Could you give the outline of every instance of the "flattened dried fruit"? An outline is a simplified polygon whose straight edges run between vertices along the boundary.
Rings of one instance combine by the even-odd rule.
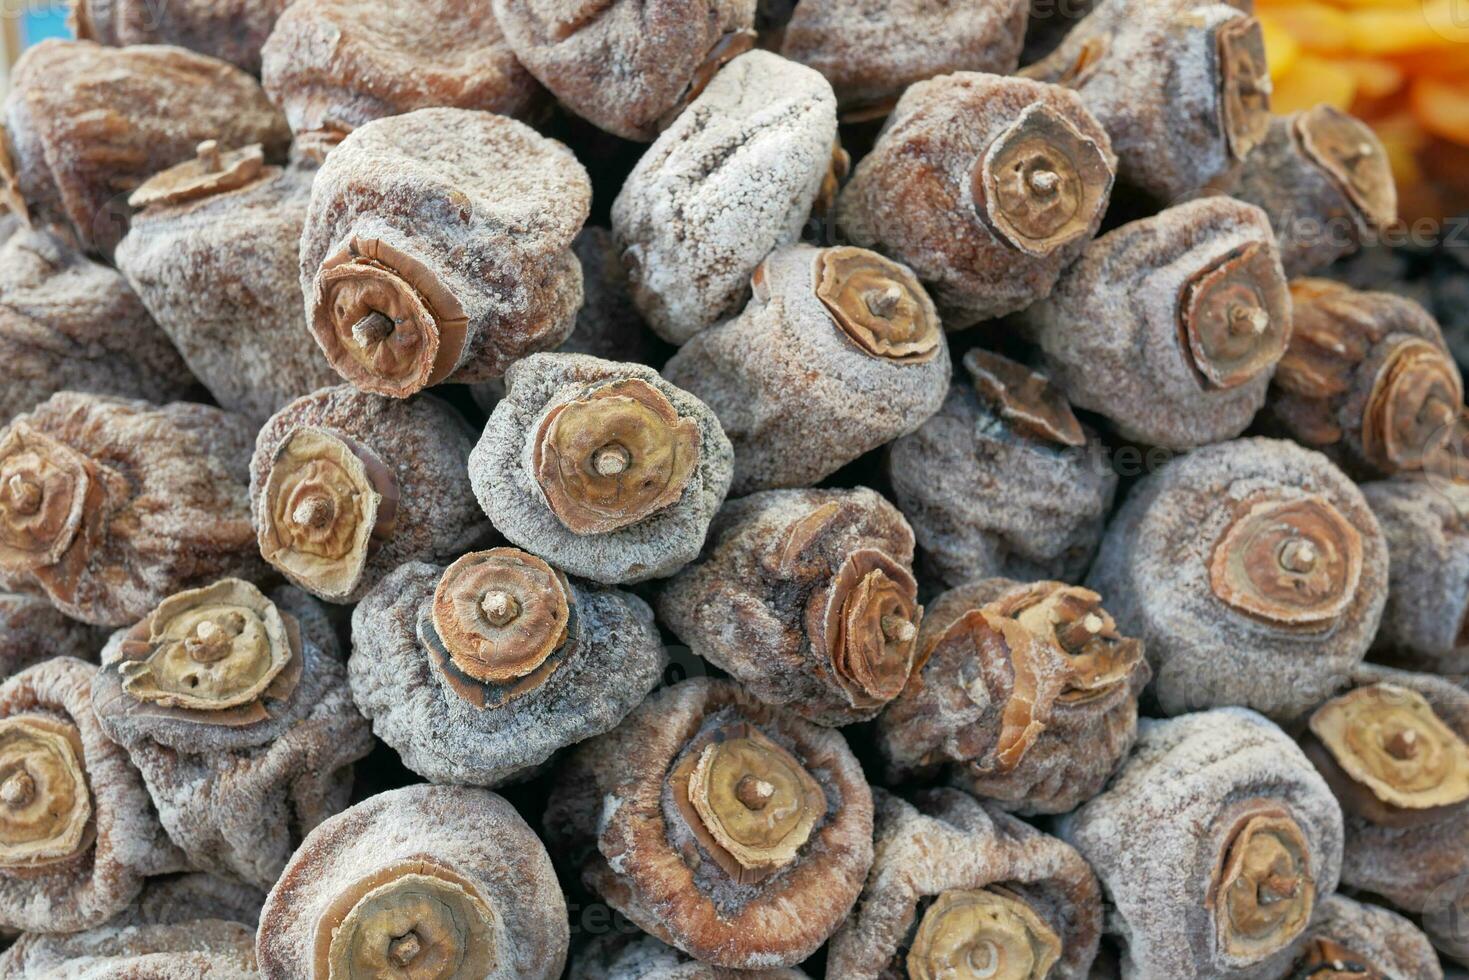
[[[837,928],[857,897],[872,860],[872,798],[860,768],[839,733],[815,727],[782,710],[760,704],[732,682],[696,678],[653,695],[612,732],[583,744],[559,773],[544,822],[553,847],[583,864],[583,879],[604,901],[659,939],[710,965],[740,970],[794,965],[809,956]]]
[[[1279,976],[1290,964],[1319,899],[1334,892],[1342,862],[1342,816],[1328,788],[1290,738],[1258,714],[1241,708],[1224,708],[1162,721],[1141,722],[1137,747],[1106,791],[1060,821],[1061,835],[1089,861],[1116,907],[1123,975],[1192,978]]]
[[[1308,752],[1337,793],[1345,811],[1383,825],[1428,823],[1469,801],[1469,743],[1445,723],[1421,693],[1389,682],[1360,686],[1325,703],[1310,716]]]
[[[1088,977],[1102,929],[1102,896],[1096,878],[1076,850],[1013,817],[955,790],[939,789],[918,794],[913,803],[876,789],[875,861],[857,908],[833,938],[828,955],[828,976],[863,980],[905,976],[918,980],[977,980],[986,976],[1019,980],[1081,980]]]
[[[116,626],[134,622],[172,593],[230,574],[250,579],[262,571],[249,519],[245,470],[254,429],[244,418],[200,404],[176,403],[164,406],[62,391],[0,431],[0,568],[38,583],[60,611],[88,623]]]
[[[389,4],[344,0],[306,0],[288,5],[263,51],[263,84],[275,103],[283,108],[300,149],[319,159],[355,128],[376,119],[431,107],[471,109],[522,117],[537,104],[540,87],[515,57],[503,36],[489,0],[396,0]]]
[[[0,245],[0,361],[7,365],[7,381],[0,393],[0,423],[33,408],[58,391],[71,390],[128,397],[173,398],[181,396],[194,384],[190,372],[125,280],[116,271],[89,259],[53,232],[21,230]]]
[[[262,421],[293,399],[339,380],[303,326],[298,253],[314,174],[304,168],[230,167],[230,160],[259,160],[225,153],[216,165],[206,144],[200,157],[154,177],[136,192],[154,199],[133,217],[129,233],[116,250],[116,264],[193,371],[222,407]]]
[[[215,919],[196,919],[175,924],[137,924],[125,919],[69,935],[23,934],[0,959],[0,971],[14,980],[43,980],[48,977],[84,977],[90,980],[122,980],[129,977],[147,977],[162,980],[190,977],[207,977],[211,980],[254,980],[259,977],[254,950],[254,930],[246,924]]]
[[[127,907],[139,893],[145,876],[183,870],[183,857],[166,838],[142,782],[123,749],[107,739],[94,716],[91,687],[97,668],[70,657],[57,657],[18,673],[0,685],[0,924],[11,930],[71,932],[99,925]]]
[[[39,225],[63,224],[85,250],[109,254],[126,233],[131,212],[127,197],[151,175],[192,157],[199,142],[214,139],[227,148],[261,143],[271,158],[283,156],[290,133],[254,78],[227,63],[177,47],[154,45],[108,48],[91,42],[51,39],[28,50],[12,72],[0,135],[0,184],[11,210]]]
[[[69,24],[77,38],[117,46],[168,44],[190,49],[231,63],[252,74],[260,74],[261,49],[282,11],[291,0],[173,0],[163,5],[151,0],[74,0]]]
[[[1018,66],[1030,5],[1024,0],[1010,0],[984,5],[956,5],[943,0],[904,0],[875,6],[862,0],[814,0],[798,5],[782,33],[780,52],[788,58],[821,71],[836,92],[844,122],[885,117],[908,85],[947,73],[969,71],[1011,74]]]
[[[1119,180],[1166,204],[1179,201],[1232,171],[1264,141],[1269,130],[1270,84],[1260,23],[1246,11],[1227,3],[1201,3],[1196,0],[1101,0],[1048,57],[1024,70],[1026,76],[1074,88],[1114,140]]]
[[[1050,292],[1062,269],[1074,261],[1097,231],[1111,196],[1114,160],[1107,134],[1074,94],[1062,88],[1021,79],[965,71],[913,84],[903,95],[871,153],[860,162],[839,200],[837,221],[854,244],[874,248],[909,266],[929,287],[947,328],[957,329],[1023,309]]]
[[[918,628],[922,612],[912,571],[913,533],[899,512],[873,490],[785,490],[760,492],[731,502],[720,511],[701,559],[674,576],[657,596],[661,618],[696,654],[730,673],[764,702],[788,709],[818,724],[836,726],[871,719],[904,688],[916,659]]]
[[[1043,351],[1042,368],[1074,405],[1108,416],[1123,436],[1156,447],[1191,448],[1240,435],[1264,403],[1270,380],[1291,336],[1291,303],[1269,222],[1259,209],[1225,198],[1205,198],[1126,225],[1097,239],[1061,278],[1053,295],[1024,314],[1025,327]]]
[[[44,597],[0,591],[0,681],[33,664],[55,657],[69,657],[85,660],[93,659],[102,644],[102,634],[93,628],[68,618],[48,602]]]
[[[1065,399],[1047,379],[1002,356],[976,348],[963,357],[967,376],[952,383],[939,411],[914,432],[893,441],[886,467],[897,504],[910,521],[923,556],[920,565],[951,587],[991,574],[1021,579],[1053,578],[1071,581],[1084,575],[1102,535],[1117,485],[1117,473],[1106,461],[1099,435],[1078,421]]]
[[[545,847],[510,805],[499,796],[481,789],[417,785],[374,796],[327,820],[309,834],[268,896],[256,942],[261,974],[267,980],[301,980],[362,975],[475,977],[487,980],[553,980],[562,974],[569,938],[566,905]]]
[[[1386,151],[1371,127],[1335,108],[1325,104],[1290,116],[1273,117],[1265,139],[1230,183],[1230,195],[1263,208],[1275,229],[1285,271],[1291,278],[1315,273],[1358,248],[1372,236],[1394,226],[1398,219],[1397,192]]]
[[[754,46],[755,0],[575,0],[495,0],[494,8],[507,41],[520,61],[563,105],[600,128],[623,137],[647,142],[702,91],[723,64]]]
[[[704,403],[641,365],[611,362],[580,354],[537,354],[516,363],[506,376],[507,395],[496,407],[469,461],[470,477],[483,510],[506,537],[570,573],[607,584],[640,581],[670,574],[697,556],[712,518],[728,490],[733,463],[730,445],[713,413]]]
[[[297,585],[328,602],[355,602],[398,565],[411,560],[443,560],[485,540],[491,532],[475,500],[465,469],[473,434],[450,406],[428,397],[401,402],[340,385],[299,398],[276,413],[259,432],[251,465],[251,493],[261,555]]]
[[[512,361],[535,351],[554,348],[569,335],[582,297],[579,267],[569,245],[589,213],[590,185],[586,172],[566,148],[514,120],[485,112],[457,109],[424,109],[362,125],[329,156],[317,175],[302,237],[300,274],[310,329],[337,373],[362,390],[400,398],[445,381],[474,382],[501,376]]]
[[[1291,980],[1386,980],[1393,977],[1412,977],[1424,980],[1442,980],[1444,973],[1430,940],[1412,922],[1377,905],[1360,902],[1338,895],[1332,895],[1320,902],[1315,919],[1305,935]]]
[[[679,350],[663,369],[668,380],[700,396],[716,414],[735,448],[734,493],[814,484],[859,456],[913,430],[939,408],[951,371],[943,329],[931,300],[908,268],[862,248],[840,247],[819,249],[799,244],[772,252],[754,272],[754,297],[738,317],[702,332]]]
[[[1268,410],[1269,419],[1302,444],[1322,449],[1351,472],[1374,476],[1423,471],[1457,479],[1469,433],[1465,412],[1463,380],[1434,319],[1417,303],[1391,294],[1358,291],[1331,281],[1304,278],[1290,284],[1295,326],[1275,379]]]
[[[762,50],[739,56],[713,78],[708,87],[649,148],[624,183],[612,207],[612,228],[628,272],[631,295],[652,329],[668,341],[681,344],[739,310],[749,294],[749,278],[763,258],[774,249],[797,242],[829,172],[837,129],[835,100],[827,83],[815,72]]]
[[[1384,532],[1390,554],[1388,599],[1373,650],[1374,658],[1435,673],[1458,674],[1469,672],[1469,486],[1437,478],[1401,478],[1362,485],[1362,492]]]
[[[142,775],[170,837],[184,850],[192,865],[268,889],[303,836],[320,821],[346,806],[352,782],[352,763],[366,755],[372,744],[368,726],[352,702],[341,660],[318,647],[296,617],[244,581],[225,579],[211,586],[171,596],[139,624],[113,638],[91,690],[98,719],[107,736],[125,748]],[[291,606],[312,602],[303,594],[286,587],[274,593]]]
[[[1026,585],[991,578],[942,593],[930,606],[917,639],[917,665],[912,679],[878,720],[878,744],[895,779],[931,773],[942,767],[955,784],[993,801],[997,807],[1029,814],[1065,812],[1098,793],[1131,748],[1136,734],[1137,698],[1151,676],[1140,641],[1122,636],[1096,593],[1052,581]]]
[[[1380,897],[1404,912],[1418,916],[1423,928],[1444,953],[1463,962],[1469,955],[1460,927],[1467,898],[1463,883],[1469,872],[1469,807],[1463,799],[1463,768],[1469,757],[1469,694],[1444,677],[1365,665],[1347,677],[1347,691],[1324,704],[1312,718],[1305,748],[1339,798],[1345,818],[1346,848],[1342,869],[1342,886]]]
[[[614,728],[660,680],[665,658],[650,609],[634,595],[571,581],[534,556],[512,547],[466,554],[447,568],[416,562],[404,564],[367,596],[353,614],[353,655],[348,667],[355,700],[372,720],[375,733],[396,750],[410,769],[435,782],[494,786],[531,777],[559,749]]]
[[[1321,455],[1287,442],[1252,438],[1206,447],[1170,463],[1138,484],[1109,528],[1087,583],[1106,597],[1121,626],[1144,641],[1155,675],[1153,689],[1163,713],[1173,714],[1208,706],[1244,705],[1286,722],[1317,706],[1361,660],[1374,638],[1387,595],[1387,545],[1358,488]]]

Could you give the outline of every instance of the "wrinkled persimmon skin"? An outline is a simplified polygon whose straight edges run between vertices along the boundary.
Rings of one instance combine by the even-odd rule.
[[[835,726],[873,718],[902,690],[915,665],[922,613],[912,569],[913,533],[897,509],[872,490],[775,490],[752,494],[726,505],[716,520],[701,559],[674,576],[656,599],[662,621],[701,657],[730,672],[762,700],[783,706],[818,724]]]
[[[1065,812],[1099,791],[1129,751],[1136,735],[1137,697],[1151,675],[1138,640],[1123,636],[1095,592],[1050,581],[1026,585],[990,578],[951,590],[931,602],[919,638],[918,666],[910,683],[878,720],[878,742],[892,780],[946,774],[953,784],[993,801],[997,806],[1027,814]]]
[[[85,622],[115,627],[133,625],[171,594],[230,576],[254,579],[262,569],[249,518],[244,466],[255,428],[246,418],[198,403],[176,402],[164,406],[75,392],[60,392],[0,432],[0,493],[0,571],[29,576],[66,615]],[[45,463],[26,446],[27,432],[46,442]],[[29,536],[39,519],[46,528],[18,554],[16,535]],[[25,488],[49,483],[37,498]]]
[[[131,210],[127,196],[151,175],[193,157],[199,143],[213,138],[230,148],[260,143],[269,158],[282,159],[289,141],[289,130],[255,79],[226,62],[168,45],[101,46],[92,42],[51,39],[29,49],[12,74],[3,128],[18,192],[36,223],[64,225],[83,250],[109,255],[126,233]]]
[[[761,704],[733,682],[699,677],[653,694],[613,732],[580,745],[555,783],[544,823],[551,846],[582,865],[582,879],[605,901],[654,936],[711,965],[737,970],[796,965],[816,950],[838,926],[857,897],[872,860],[872,794],[841,734],[810,725],[784,710]],[[756,870],[766,858],[784,862],[778,873],[765,875]],[[741,846],[723,857],[713,849],[737,838]],[[608,793],[615,793],[620,804],[602,820]],[[679,805],[691,786],[703,799]],[[812,818],[809,837],[792,849]],[[725,866],[734,857],[734,874]]]
[[[1356,290],[1330,280],[1306,278],[1290,283],[1294,325],[1288,350],[1278,366],[1265,417],[1297,441],[1323,451],[1355,477],[1365,479],[1423,472],[1456,480],[1466,430],[1462,377],[1450,354],[1439,325],[1424,307],[1394,294]]]
[[[896,977],[967,980],[1084,980],[1090,976],[1102,929],[1102,894],[1092,870],[1072,847],[986,802],[954,789],[928,789],[903,797],[875,789],[875,862],[857,906],[828,945],[828,974],[846,980],[885,980]]]
[[[417,785],[376,794],[321,823],[303,842],[271,890],[262,909],[256,945],[262,975],[273,980],[317,980],[329,976],[471,976],[488,980],[556,980],[563,972],[569,939],[566,903],[544,844],[504,798],[478,787]]]

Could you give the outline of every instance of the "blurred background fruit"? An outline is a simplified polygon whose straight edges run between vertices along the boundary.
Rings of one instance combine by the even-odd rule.
[[[1273,110],[1284,115],[1325,102],[1364,118],[1375,128],[1388,150],[1398,181],[1402,216],[1409,224],[1420,218],[1437,219],[1469,210],[1469,0],[1257,0],[1257,13],[1265,29],[1267,52],[1274,85]]]

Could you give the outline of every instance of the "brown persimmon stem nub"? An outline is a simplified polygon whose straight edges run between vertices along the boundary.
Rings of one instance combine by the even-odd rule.
[[[497,973],[500,956],[497,940],[501,927],[493,908],[476,886],[459,875],[424,859],[387,868],[353,886],[335,900],[318,925],[317,977],[337,978],[390,976],[404,980],[432,980],[445,977],[481,977]]]
[[[1198,271],[1185,286],[1179,313],[1179,329],[1185,355],[1206,388],[1227,389],[1242,386],[1271,368],[1284,355],[1289,338],[1287,289],[1269,249],[1257,242],[1245,246]]]
[[[624,379],[597,388],[584,397],[555,405],[545,414],[533,435],[533,473],[553,514],[571,531],[578,534],[608,533],[636,523],[677,502],[697,467],[702,439],[696,421],[681,417],[667,397],[650,383],[637,379]]]
[[[1344,613],[1355,597],[1363,562],[1361,536],[1331,502],[1319,496],[1283,497],[1261,494],[1236,504],[1234,518],[1216,543],[1209,565],[1211,588],[1218,599],[1245,615],[1284,629],[1324,629]]]
[[[391,470],[367,448],[330,430],[307,426],[293,431],[280,445],[265,482],[263,497],[257,516],[261,556],[311,592],[329,599],[342,600],[351,594],[360,580],[373,541],[386,539],[395,524],[399,497],[398,484]]]
[[[1270,124],[1270,98],[1272,86],[1266,58],[1263,32],[1259,22],[1254,16],[1242,16],[1225,22],[1217,29],[1216,38],[1220,76],[1221,122],[1230,152],[1235,160],[1244,160],[1267,136]]]
[[[813,276],[815,292],[839,328],[854,344],[870,355],[902,363],[918,363],[930,361],[939,351],[942,328],[936,312],[917,280],[908,269],[873,252],[848,245],[817,251]]]
[[[1080,132],[1068,119],[1047,105],[1037,104],[1026,109],[1014,123],[998,136],[974,166],[970,190],[975,208],[997,235],[1027,255],[1045,257],[1089,234],[1109,198],[1115,174],[1103,148]]]
[[[1363,411],[1361,434],[1363,453],[1370,462],[1386,473],[1420,470],[1431,464],[1437,454],[1463,437],[1463,386],[1458,370],[1446,352],[1425,340],[1400,336],[1375,377]]]
[[[469,321],[462,305],[426,264],[378,239],[353,239],[344,250],[324,261],[317,275],[309,320],[311,330],[335,370],[358,388],[390,397],[405,398],[422,389],[445,381],[458,367],[464,355]]]
[[[1311,716],[1309,724],[1312,734],[1324,746],[1341,775],[1387,807],[1405,811],[1428,811],[1469,802],[1469,744],[1442,720],[1420,693],[1397,685],[1384,683],[1361,687],[1330,700]],[[1355,800],[1348,799],[1343,802],[1355,810]]]
[[[906,956],[908,980],[1044,980],[1062,953],[1062,942],[1053,928],[1025,901],[1001,887],[946,891],[937,896],[925,911]]]
[[[1308,925],[1316,900],[1309,845],[1299,825],[1284,810],[1268,807],[1241,817],[1225,843],[1209,894],[1220,949],[1234,960],[1254,963],[1289,945]]]
[[[85,515],[87,500],[96,478],[92,462],[74,449],[20,422],[12,423],[0,436],[0,567],[15,572],[29,571],[58,563],[75,540]]]
[[[863,708],[880,706],[900,694],[912,670],[916,652],[917,625],[923,610],[917,602],[917,584],[911,573],[881,551],[864,549],[852,553],[833,577],[827,595],[824,620],[825,650],[834,674],[854,706]]]
[[[301,656],[298,641],[275,605],[252,584],[236,579],[225,579],[211,586],[180,593],[164,601],[148,619],[147,656],[122,662],[120,672],[124,691],[139,701],[199,711],[215,711],[247,704],[260,698],[293,659]]]
[[[1078,447],[1086,444],[1085,433],[1064,396],[1044,377],[1007,358],[976,347],[965,355],[963,363],[973,382],[976,395],[1020,434],[1064,446]]]
[[[1304,155],[1324,170],[1358,210],[1362,219],[1369,227],[1380,229],[1392,226],[1399,218],[1396,185],[1384,147],[1366,124],[1330,105],[1322,104],[1299,115],[1294,122],[1294,135]]]
[[[539,558],[514,548],[499,548],[465,555],[445,570],[436,589],[432,609],[433,629],[456,669],[482,683],[505,684],[532,674],[567,641],[571,611],[569,588],[560,575]]]
[[[688,747],[672,778],[681,811],[712,857],[730,876],[743,883],[753,883],[794,862],[828,808],[825,794],[814,778],[793,755],[754,726],[741,723]]]
[[[73,724],[42,715],[16,715],[0,720],[0,868],[18,869],[62,861],[77,855],[89,844],[93,803],[82,764],[83,750],[80,733]]]

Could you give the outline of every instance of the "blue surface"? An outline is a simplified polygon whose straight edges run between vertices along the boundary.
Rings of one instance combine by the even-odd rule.
[[[70,38],[71,33],[67,26],[67,5],[57,0],[46,7],[29,10],[22,16],[20,27],[21,41],[23,47],[28,47],[48,38]]]

